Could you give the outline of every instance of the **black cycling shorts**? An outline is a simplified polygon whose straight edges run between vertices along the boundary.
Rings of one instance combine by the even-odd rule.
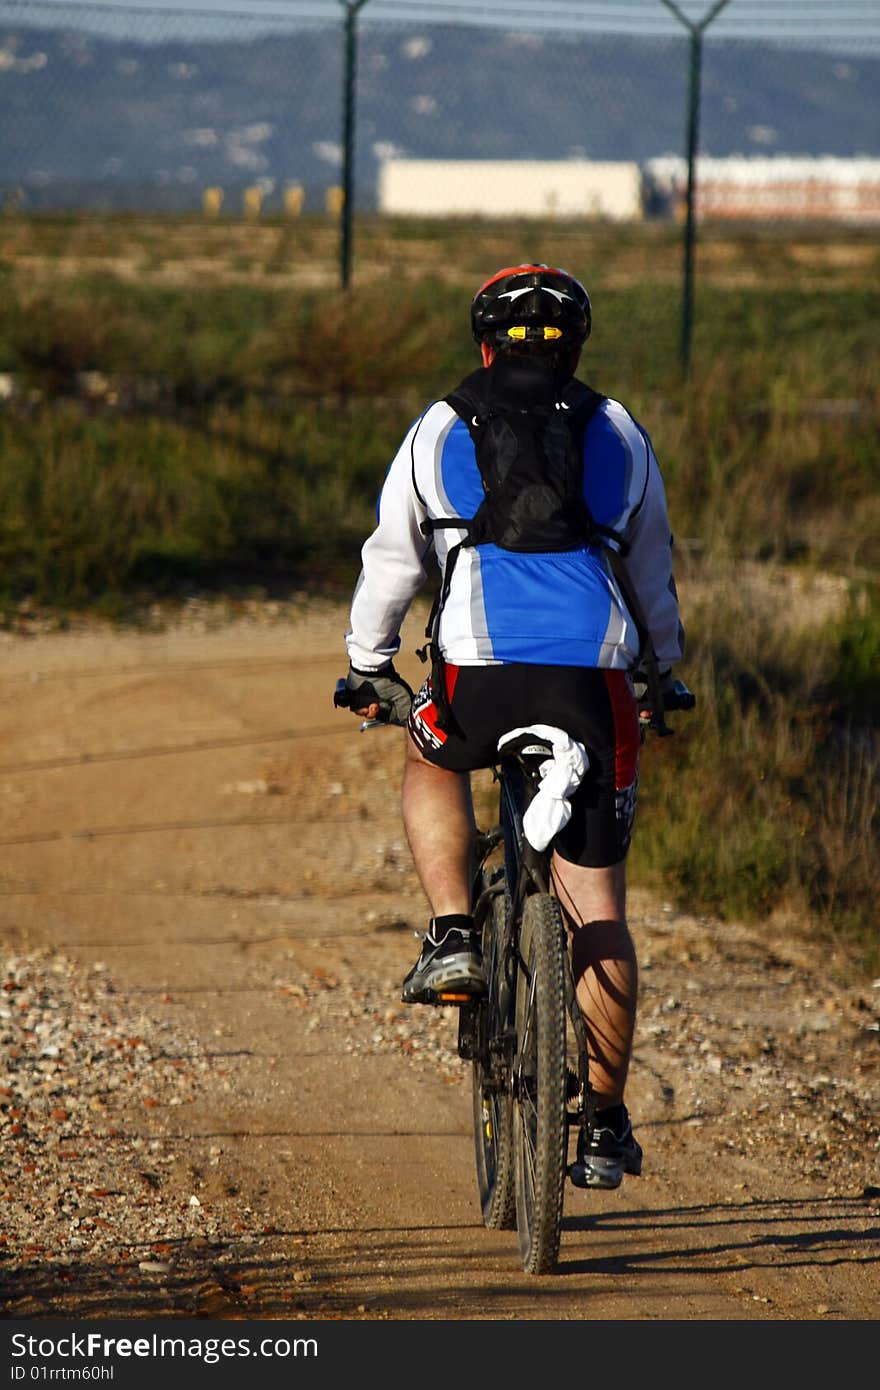
[[[572,802],[572,817],[556,838],[555,849],[568,861],[588,867],[607,867],[624,859],[631,839],[637,792],[640,737],[637,707],[628,673],[620,671],[513,663],[485,666],[458,666],[445,664],[447,692],[453,717],[448,734],[438,728],[430,677],[415,695],[407,726],[414,743],[426,760],[449,771],[467,772],[498,764],[497,740],[511,730],[537,723],[559,727],[585,746],[590,764]]]

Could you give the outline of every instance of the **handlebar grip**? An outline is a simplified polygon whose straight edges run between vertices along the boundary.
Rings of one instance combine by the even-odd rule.
[[[391,706],[378,700],[375,690],[369,683],[365,683],[358,692],[353,692],[348,686],[345,678],[339,678],[336,683],[333,701],[336,708],[354,709],[372,703],[378,703],[379,709],[376,717],[378,722],[385,723],[389,721],[391,713]]]
[[[663,702],[665,711],[690,711],[696,706],[696,697],[682,681],[676,679],[671,690],[665,692]]]

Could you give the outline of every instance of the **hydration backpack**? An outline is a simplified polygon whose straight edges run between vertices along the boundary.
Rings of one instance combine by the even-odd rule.
[[[619,533],[594,521],[583,495],[583,437],[588,421],[606,398],[575,378],[560,385],[550,358],[499,353],[489,368],[476,370],[445,398],[467,426],[472,438],[485,495],[473,518],[426,519],[421,528],[425,536],[440,528],[463,529],[466,536],[448,552],[442,585],[433,606],[425,633],[430,642],[418,652],[422,660],[432,657],[432,689],[440,728],[448,728],[450,719],[445,677],[437,638],[440,618],[461,548],[489,543],[503,549],[521,552],[553,552],[612,542],[624,554],[627,546]]]

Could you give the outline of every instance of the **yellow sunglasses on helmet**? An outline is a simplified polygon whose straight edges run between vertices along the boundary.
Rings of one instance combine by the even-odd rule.
[[[507,337],[516,340],[526,340],[529,329],[524,324],[507,328]],[[561,339],[564,333],[559,328],[545,325],[542,330],[543,340],[548,341]],[[536,337],[539,330],[537,326],[531,326],[531,334]]]

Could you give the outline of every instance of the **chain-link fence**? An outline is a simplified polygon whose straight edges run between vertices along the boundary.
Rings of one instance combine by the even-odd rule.
[[[710,5],[668,6],[661,0],[555,5],[528,18],[518,3],[465,7],[333,0],[223,9],[221,0],[209,10],[0,0],[0,189],[30,208],[95,207],[180,210],[200,208],[209,188],[227,211],[242,211],[246,189],[255,189],[265,210],[339,212],[346,153],[345,96],[350,81],[353,210],[466,215],[485,213],[635,218],[681,216],[694,33],[703,39],[698,132],[700,152],[713,160],[707,215],[879,217],[880,128],[875,98],[880,72],[880,6],[767,3],[761,12],[748,0],[730,0],[702,30]],[[841,187],[856,190],[851,198],[828,196]]]
[[[880,86],[880,5],[850,0],[831,6],[808,0],[560,0],[536,10],[518,0],[439,4],[384,0],[257,0],[232,7],[216,0],[178,10],[145,3],[63,4],[48,0],[0,0],[0,197],[7,208],[202,212],[209,216],[320,216],[338,223],[343,284],[357,264],[356,229],[358,216],[544,218],[564,223],[666,221],[684,226],[686,319],[690,253],[697,221],[757,219],[876,226],[880,221],[880,124],[874,95]]]

